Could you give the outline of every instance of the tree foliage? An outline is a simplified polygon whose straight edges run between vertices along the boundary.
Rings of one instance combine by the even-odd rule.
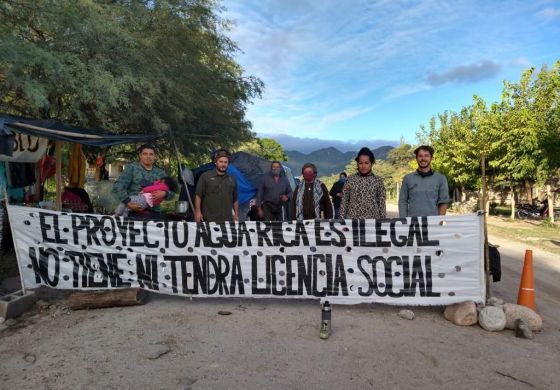
[[[459,187],[480,188],[480,163],[481,155],[485,157],[491,182],[495,185],[507,185],[512,188],[524,182],[551,183],[558,180],[560,165],[560,60],[549,70],[545,65],[537,74],[534,68],[524,71],[518,83],[505,82],[500,102],[493,103],[488,106],[480,97],[474,96],[472,104],[456,112],[447,111],[432,118],[428,128],[421,126],[418,136],[420,141],[432,144],[436,150],[434,167],[446,174],[451,184]]]
[[[264,158],[271,161],[277,160],[278,161],[287,161],[288,159],[282,146],[276,140],[268,138],[256,138],[252,140],[242,144],[235,149],[238,151],[244,151]]]
[[[174,140],[185,153],[207,153],[213,146],[229,146],[252,137],[251,124],[245,117],[246,105],[260,95],[263,85],[260,80],[243,74],[243,69],[232,59],[238,48],[224,33],[230,25],[219,16],[220,9],[214,0],[152,0],[148,1],[106,0],[17,0],[0,2],[0,111],[40,118],[51,118],[90,128],[102,128],[120,133],[155,133],[164,136],[162,143],[170,145]]]

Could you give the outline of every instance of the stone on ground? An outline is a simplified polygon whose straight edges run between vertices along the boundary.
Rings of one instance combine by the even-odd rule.
[[[157,359],[170,351],[170,347],[165,344],[153,344],[147,346],[145,351],[143,351],[143,357],[144,357],[151,360]]]
[[[518,319],[516,322],[517,326],[515,332],[516,337],[529,339],[533,339],[534,338],[534,334],[533,333],[526,322],[522,319]]]
[[[490,306],[503,306],[504,302],[502,299],[495,297],[490,297],[487,302],[487,305]]]
[[[506,317],[506,328],[514,330],[517,328],[517,320],[522,319],[529,327],[533,332],[542,330],[542,318],[536,312],[529,308],[525,306],[514,304],[506,303],[503,307]]]
[[[456,325],[464,326],[468,326],[476,324],[478,320],[477,311],[477,307],[473,301],[468,301],[446,306],[444,313],[444,317]]]
[[[411,320],[415,319],[415,315],[413,311],[407,309],[403,309],[398,312],[398,316],[404,319]]]
[[[494,306],[487,306],[479,312],[478,324],[484,329],[488,331],[501,331],[505,328],[506,322],[506,317],[504,312],[502,308]]]

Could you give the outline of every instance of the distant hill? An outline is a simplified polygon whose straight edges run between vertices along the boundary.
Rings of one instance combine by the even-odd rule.
[[[300,174],[302,165],[307,162],[313,163],[317,166],[319,176],[326,176],[341,172],[351,160],[355,158],[357,151],[342,152],[334,147],[328,147],[306,154],[296,151],[284,151],[288,157],[288,161],[284,164],[290,167],[296,176]],[[390,146],[382,146],[372,150],[377,159],[386,159],[387,153],[394,147]]]

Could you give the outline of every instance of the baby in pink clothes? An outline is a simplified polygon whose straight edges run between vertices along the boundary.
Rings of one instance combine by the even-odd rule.
[[[129,210],[127,206],[130,202],[138,205],[145,209],[151,208],[160,204],[164,199],[155,200],[152,194],[157,191],[176,191],[177,187],[176,181],[170,177],[163,177],[163,178],[156,180],[151,184],[143,188],[141,192],[137,195],[131,196],[117,206],[114,215],[128,217]]]

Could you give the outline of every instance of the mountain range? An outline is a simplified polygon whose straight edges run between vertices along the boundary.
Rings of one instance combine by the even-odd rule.
[[[345,168],[357,155],[357,151],[352,151],[342,152],[334,147],[326,147],[307,154],[293,150],[286,150],[285,153],[288,157],[288,161],[283,163],[292,169],[294,175],[298,176],[301,172],[301,168],[304,163],[311,162],[317,166],[319,176],[328,176],[337,173],[342,172]],[[394,146],[382,146],[372,150],[376,159],[386,159],[388,153]]]

